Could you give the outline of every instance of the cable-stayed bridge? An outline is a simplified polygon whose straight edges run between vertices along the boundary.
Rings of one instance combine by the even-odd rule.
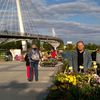
[[[36,39],[47,40],[56,41],[56,44],[58,40],[61,40],[59,39],[53,35],[48,34],[46,35],[41,34],[38,29],[36,25],[36,19],[34,19],[34,15],[33,11],[34,9],[37,10],[34,7],[34,5],[32,1],[33,0],[0,0],[0,39],[1,41],[5,39],[3,38],[8,39],[8,38],[11,39],[23,39],[22,41],[22,45],[23,47],[21,48],[25,49],[26,45],[25,43],[25,39]],[[40,19],[41,19],[41,15],[38,15],[40,16],[36,16]],[[24,41],[24,45],[23,43]],[[38,10],[37,11],[38,13]],[[54,45],[54,42],[53,43]]]
[[[20,29],[20,20],[22,20],[22,23],[24,27],[23,26],[24,32],[28,33],[37,34],[38,34],[38,30],[36,25],[34,21],[36,21],[36,19],[34,19],[34,12],[33,14],[34,9],[34,5],[32,4],[32,0],[0,0],[0,31],[4,31],[7,30],[11,32],[18,32],[22,31]],[[41,18],[41,16],[37,16],[40,18]]]

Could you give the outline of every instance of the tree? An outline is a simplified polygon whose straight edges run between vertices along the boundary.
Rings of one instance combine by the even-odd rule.
[[[53,46],[46,42],[44,42],[43,45],[44,50],[46,51],[50,51],[53,47]]]
[[[40,47],[40,40],[38,39],[33,39],[32,44],[36,44],[39,49]]]
[[[0,45],[0,49],[8,49],[6,50],[13,49],[22,49],[21,40],[19,41],[14,41],[8,42],[1,44]]]
[[[61,43],[60,44],[58,48],[59,49],[64,49],[64,42],[61,40],[57,41]]]
[[[90,50],[94,50],[98,48],[99,46],[99,45],[88,43],[89,44],[85,45],[85,48]]]

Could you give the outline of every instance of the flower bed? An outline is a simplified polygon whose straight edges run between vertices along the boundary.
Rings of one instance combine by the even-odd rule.
[[[51,60],[42,61],[41,64],[42,67],[56,67],[54,66],[58,63],[57,62],[56,60],[49,59]]]
[[[53,80],[53,84],[54,83],[49,89],[49,93],[47,97],[46,96],[46,100],[99,100],[100,98],[100,77],[98,75],[94,74],[94,70],[92,69],[91,69],[86,72],[88,73],[80,73],[68,72],[70,71],[64,72],[65,71],[56,74]]]
[[[100,96],[100,77],[96,75],[92,75],[92,76],[89,74],[73,74],[75,75],[60,73],[56,75],[54,79],[54,85],[52,85],[49,89],[49,93],[46,99],[47,100],[99,100]]]

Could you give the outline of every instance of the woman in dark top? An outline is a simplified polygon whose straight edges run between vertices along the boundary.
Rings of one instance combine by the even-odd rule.
[[[30,81],[31,81],[30,78],[30,64],[28,54],[28,52],[25,57],[26,65],[26,72],[27,80]]]
[[[28,52],[25,57],[26,65],[27,66],[31,65],[30,64],[28,56]]]

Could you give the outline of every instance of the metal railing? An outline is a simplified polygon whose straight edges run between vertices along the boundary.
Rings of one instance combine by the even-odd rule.
[[[9,38],[22,39],[34,39],[47,40],[56,40],[57,41],[62,40],[56,37],[49,36],[45,35],[36,34],[24,33],[23,37],[19,32],[11,32],[5,31],[1,31],[0,34],[0,38]]]

